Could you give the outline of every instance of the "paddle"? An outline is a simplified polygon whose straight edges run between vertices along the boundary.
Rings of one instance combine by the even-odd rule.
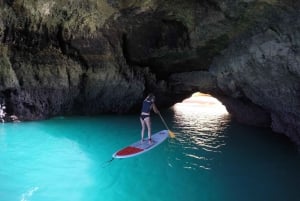
[[[158,114],[160,117],[163,123],[167,129],[169,133],[169,135],[171,138],[175,138],[175,136],[174,132],[171,131],[168,127],[165,121],[161,115],[159,111]]]

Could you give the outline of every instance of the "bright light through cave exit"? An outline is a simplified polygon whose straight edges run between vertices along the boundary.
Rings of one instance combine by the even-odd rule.
[[[207,115],[227,115],[228,113],[225,106],[218,100],[210,95],[198,92],[197,92],[191,95],[191,97],[184,100],[180,103],[176,103],[174,106],[174,110],[178,112],[189,114],[191,113],[195,113],[195,112]]]

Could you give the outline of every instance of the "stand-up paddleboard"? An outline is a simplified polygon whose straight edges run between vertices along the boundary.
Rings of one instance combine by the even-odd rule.
[[[136,156],[140,154],[142,154],[152,149],[157,146],[161,143],[168,138],[168,132],[167,130],[163,130],[156,133],[151,136],[152,141],[150,144],[148,139],[143,141],[139,141],[132,144],[120,150],[119,150],[112,155],[114,159],[115,158],[126,158]]]

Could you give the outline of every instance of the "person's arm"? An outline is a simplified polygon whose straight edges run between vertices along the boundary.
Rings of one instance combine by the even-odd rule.
[[[153,105],[153,110],[157,115],[159,112],[159,111],[154,102]]]

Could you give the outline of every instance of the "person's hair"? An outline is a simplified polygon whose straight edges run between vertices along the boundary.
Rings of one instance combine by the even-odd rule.
[[[150,100],[155,99],[155,95],[153,93],[149,93],[148,96],[149,101]]]

